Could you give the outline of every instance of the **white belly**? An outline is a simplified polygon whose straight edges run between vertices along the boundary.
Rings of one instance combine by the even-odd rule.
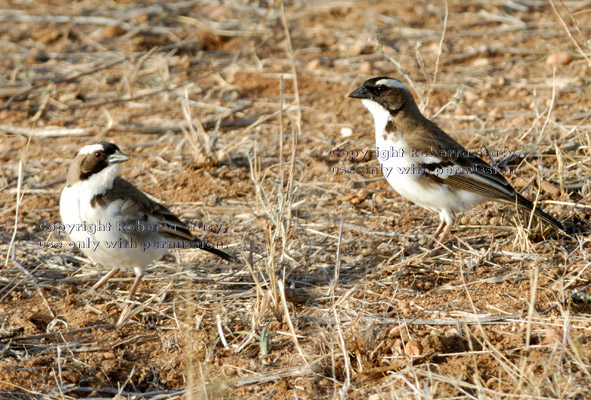
[[[418,155],[416,149],[411,149],[402,138],[403,137],[390,134],[391,140],[386,139],[381,135],[376,135],[376,152],[385,177],[388,182],[397,193],[416,204],[432,211],[440,213],[444,210],[450,211],[454,214],[468,209],[483,200],[481,196],[468,191],[452,191],[448,185],[431,185],[425,186],[421,184],[423,172],[420,166],[433,157],[418,157],[413,155]]]
[[[111,268],[133,268],[137,273],[142,271],[153,261],[160,258],[168,250],[164,247],[155,248],[151,244],[148,248],[145,242],[137,240],[129,241],[129,235],[116,223],[122,219],[118,216],[123,201],[112,202],[106,210],[100,207],[92,208],[89,203],[95,194],[80,189],[78,183],[70,187],[66,187],[62,192],[60,203],[60,211],[62,222],[67,227],[77,227],[69,233],[70,240],[89,258],[95,262]],[[84,230],[84,221],[88,229]],[[150,240],[159,238],[146,237]]]
[[[393,119],[390,112],[376,102],[365,99],[361,101],[374,117],[376,140],[376,152],[384,174],[389,184],[402,196],[418,205],[435,212],[439,212],[440,218],[448,223],[453,223],[456,213],[466,210],[485,199],[481,196],[474,193],[461,190],[451,190],[451,186],[444,184],[437,184],[432,180],[423,178],[422,164],[432,162],[440,162],[438,158],[426,155],[421,155],[418,149],[411,148],[400,133],[392,132],[387,132],[388,123]]]

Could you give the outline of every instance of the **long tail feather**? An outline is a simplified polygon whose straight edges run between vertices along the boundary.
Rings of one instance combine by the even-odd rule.
[[[221,250],[214,247],[212,247],[204,243],[203,241],[199,240],[195,240],[192,242],[196,245],[194,247],[202,249],[218,256],[227,261],[229,261],[236,262],[237,260],[235,257]]]
[[[553,217],[549,215],[537,207],[535,209],[533,203],[528,200],[522,196],[516,193],[517,199],[517,206],[529,212],[533,211],[537,217],[558,229],[565,233],[566,233],[566,229],[562,223]]]

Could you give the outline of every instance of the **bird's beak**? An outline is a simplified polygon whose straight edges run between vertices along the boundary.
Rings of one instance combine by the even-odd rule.
[[[117,150],[117,151],[108,157],[107,160],[108,164],[118,164],[127,161],[129,158],[129,156],[119,150]]]
[[[361,86],[349,94],[348,97],[360,99],[370,99],[371,95],[369,91],[363,86]]]

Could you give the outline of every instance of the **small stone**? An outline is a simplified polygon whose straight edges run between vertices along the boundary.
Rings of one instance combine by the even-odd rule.
[[[274,72],[282,72],[284,69],[283,65],[279,63],[273,63],[269,65],[269,69]]]
[[[413,356],[417,356],[421,355],[423,351],[423,347],[420,342],[417,341],[413,339],[411,339],[406,343],[405,350],[406,355]]]
[[[473,66],[478,67],[486,66],[490,64],[490,60],[487,58],[478,58],[474,60],[472,64]]]
[[[525,124],[526,120],[527,119],[523,116],[516,116],[518,117],[514,117],[511,121],[511,125],[513,126],[516,126]]]
[[[101,33],[101,37],[99,40],[101,39],[106,40],[110,39],[116,36],[120,36],[124,34],[125,30],[119,26],[111,25],[110,25],[103,28]]]
[[[568,52],[563,50],[554,53],[547,58],[546,60],[546,64],[549,65],[567,65],[571,62],[573,58],[570,52]]]
[[[452,328],[450,328],[445,331],[445,336],[448,337],[454,337],[459,335],[458,329],[454,327]]]
[[[365,201],[370,195],[370,191],[366,188],[362,188],[344,197],[353,205],[358,205]]]
[[[315,59],[311,61],[306,65],[306,69],[311,71],[317,69],[320,64],[320,60],[319,59]]]
[[[470,90],[468,90],[464,92],[464,97],[467,102],[473,102],[478,100],[479,99],[479,95],[474,92]]]
[[[513,185],[516,189],[519,188],[523,188],[528,182],[528,181],[521,177],[517,176],[512,181]]]
[[[409,303],[405,300],[400,300],[398,303],[400,310],[404,315],[407,315],[410,311],[410,307]]]
[[[494,107],[494,108],[490,110],[488,114],[492,117],[499,118],[503,116],[504,115],[504,111],[499,107]]]
[[[469,111],[466,107],[460,106],[458,106],[454,111],[454,115],[459,116],[465,116],[470,115]]]
[[[366,61],[362,63],[359,69],[360,74],[361,73],[368,74],[372,71],[372,66],[371,62],[367,61]]]
[[[407,326],[407,324],[406,323],[402,323],[404,324],[397,325],[392,328],[388,333],[388,337],[396,337],[400,336],[400,333],[403,328]]]
[[[135,21],[139,24],[141,24],[147,22],[149,18],[148,14],[144,12],[140,13],[138,13],[135,17]]]
[[[350,57],[354,57],[360,55],[363,49],[363,48],[362,44],[358,43],[356,43],[349,46],[344,46],[344,48],[340,49],[342,54],[345,56]]]
[[[560,189],[549,182],[547,181],[542,181],[541,184],[541,188],[545,191],[551,195],[551,197],[558,197],[560,194]]]
[[[217,4],[213,4],[211,5],[206,5],[200,8],[200,13],[204,16],[209,19],[216,21],[220,21],[225,18],[228,12],[228,8],[221,6]]]

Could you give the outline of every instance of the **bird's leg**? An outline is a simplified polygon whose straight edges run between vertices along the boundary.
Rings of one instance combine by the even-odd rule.
[[[142,309],[142,307],[140,307],[134,311],[132,311],[132,306],[131,302],[133,299],[136,292],[140,285],[143,276],[143,272],[136,275],[136,278],[130,290],[128,300],[124,308],[116,325],[117,329],[121,327],[134,315]]]
[[[443,220],[435,233],[435,238],[430,244],[432,247],[432,251],[436,250],[443,246],[450,234],[451,230],[454,226],[454,222],[448,223],[444,220]],[[433,246],[434,242],[436,244]]]
[[[437,238],[440,234],[446,225],[446,224],[445,220],[442,220],[439,225],[434,234],[434,238]]]
[[[443,245],[448,237],[453,227],[453,223],[451,224],[447,224],[445,228],[442,232],[440,237],[438,240],[438,247]]]
[[[433,239],[429,242],[428,247],[433,249],[433,250],[437,248],[441,245],[441,242],[437,239],[438,237],[446,226],[446,224],[445,220],[441,220],[441,221],[433,236]]]
[[[133,285],[131,287],[128,299],[130,301],[132,301],[137,290],[138,289],[141,282],[142,276],[143,278],[143,273],[138,275],[137,275]]]
[[[114,268],[102,278],[94,285],[91,287],[90,291],[94,291],[98,289],[102,286],[119,271],[119,268]]]

